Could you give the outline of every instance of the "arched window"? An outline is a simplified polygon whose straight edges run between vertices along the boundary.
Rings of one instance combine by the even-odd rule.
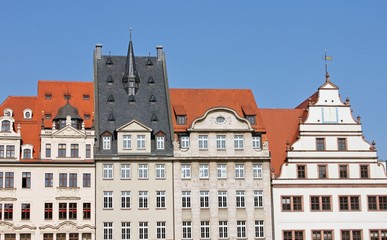
[[[23,159],[31,159],[32,157],[32,153],[31,149],[24,149],[23,154]]]
[[[32,110],[30,109],[25,109],[23,112],[24,118],[27,119],[31,119],[32,117]]]
[[[9,132],[10,131],[10,127],[11,125],[9,120],[3,120],[2,122],[1,131],[5,131]]]

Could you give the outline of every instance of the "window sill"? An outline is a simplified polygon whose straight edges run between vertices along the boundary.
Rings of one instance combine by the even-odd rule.
[[[138,210],[149,210],[149,208],[138,208]]]

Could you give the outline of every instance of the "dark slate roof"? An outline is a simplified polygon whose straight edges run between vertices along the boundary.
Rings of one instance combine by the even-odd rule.
[[[76,119],[81,120],[83,119],[79,116],[78,109],[72,106],[71,106],[69,102],[67,102],[66,105],[59,108],[58,113],[54,119],[55,120],[62,119],[66,119],[68,115],[69,117],[70,115],[71,119]]]
[[[168,88],[163,70],[163,61],[158,61],[157,57],[148,56],[140,57],[135,57],[135,68],[138,74],[140,80],[139,89],[135,96],[131,98],[124,89],[122,79],[126,68],[127,56],[107,56],[103,55],[100,60],[96,60],[95,94],[96,98],[96,145],[95,154],[102,156],[117,155],[116,129],[133,120],[135,120],[152,129],[152,141],[151,156],[173,156],[172,136],[169,112],[169,93]],[[110,132],[113,136],[112,146],[111,150],[102,150],[102,142],[100,145],[100,135],[105,132]],[[156,150],[154,134],[158,133],[160,130],[166,134],[165,150]],[[108,82],[113,79],[112,83]],[[149,64],[151,60],[152,64]]]

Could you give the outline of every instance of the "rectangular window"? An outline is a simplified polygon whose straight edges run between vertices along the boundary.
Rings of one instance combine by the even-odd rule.
[[[191,222],[189,221],[183,221],[182,224],[182,239],[192,239],[192,235]]]
[[[44,219],[47,220],[52,220],[53,218],[53,203],[44,203]]]
[[[339,165],[339,177],[342,178],[348,178],[348,165]]]
[[[210,230],[209,221],[201,221],[201,239],[209,239],[210,237]]]
[[[228,222],[226,221],[219,221],[219,238],[223,239],[224,238],[228,238]]]
[[[331,205],[331,197],[329,196],[312,196],[310,197],[311,211],[328,211],[332,210]]]
[[[103,179],[113,179],[113,164],[103,164]]]
[[[312,240],[333,240],[333,232],[330,230],[312,230]]]
[[[66,157],[66,144],[58,144],[58,157]]]
[[[346,151],[347,149],[346,138],[338,138],[338,150],[341,151]]]
[[[59,173],[59,187],[67,187],[67,173]]]
[[[243,135],[235,135],[234,138],[234,148],[237,149],[243,149]]]
[[[86,144],[86,158],[91,158],[91,144]]]
[[[3,188],[3,172],[0,172],[0,189]],[[1,218],[0,217],[0,219],[1,219]]]
[[[217,135],[216,138],[216,143],[217,149],[226,149],[226,136],[224,135]]]
[[[182,208],[190,208],[191,206],[191,192],[189,191],[183,191],[182,194]]]
[[[29,233],[20,233],[19,239],[22,240],[31,240],[31,234]]]
[[[113,223],[111,222],[104,222],[103,225],[103,239],[106,240],[113,240]]]
[[[254,190],[254,207],[259,208],[263,208],[263,190]]]
[[[209,192],[207,191],[200,191],[200,207],[203,208],[208,208],[209,206]]]
[[[237,221],[237,237],[240,238],[246,238],[246,222],[244,221]]]
[[[69,219],[76,220],[77,218],[77,203],[69,203]]]
[[[384,230],[370,230],[370,240],[386,240],[387,238],[387,230],[383,229]]]
[[[324,179],[327,178],[327,165],[318,165],[318,176],[320,179]]]
[[[4,158],[4,145],[0,145],[0,158]]]
[[[45,154],[46,158],[51,158],[51,144],[48,144],[47,142],[45,150]]]
[[[165,208],[166,206],[166,195],[165,191],[157,191],[156,194],[156,207],[159,208]]]
[[[53,173],[45,173],[45,187],[53,187]]]
[[[66,220],[67,218],[67,203],[59,203],[59,207],[58,211],[59,209],[58,215],[60,220]]]
[[[107,150],[111,149],[111,136],[103,136],[102,138],[103,146],[103,150]]]
[[[244,164],[235,164],[235,178],[243,178],[245,177],[244,172]]]
[[[182,164],[181,167],[181,175],[182,179],[187,179],[191,178],[191,165],[187,164]]]
[[[56,236],[56,240],[66,240],[66,233],[57,233]]]
[[[30,220],[30,210],[31,212],[30,204],[28,203],[22,203],[21,208],[21,220]]]
[[[71,157],[75,158],[79,157],[79,144],[71,144]]]
[[[142,208],[148,208],[148,192],[146,191],[139,191],[139,196],[138,200],[139,202],[139,206],[137,207]]]
[[[156,146],[157,144],[157,149],[164,149],[164,144],[165,146],[164,141],[165,143],[165,137],[163,136],[157,136],[156,139],[156,144],[157,142]]]
[[[6,158],[15,158],[15,146],[11,145],[10,146],[6,146]]]
[[[131,149],[132,147],[131,135],[123,135],[123,148],[126,149]]]
[[[54,234],[52,233],[44,233],[43,236],[43,240],[54,240]]]
[[[12,172],[5,172],[5,181],[4,188],[14,188],[14,173]]]
[[[283,196],[281,197],[282,211],[301,211],[303,210],[302,197],[300,196]]]
[[[208,136],[206,135],[199,135],[198,139],[199,149],[208,149]]]
[[[121,179],[130,179],[131,177],[131,168],[130,164],[121,164]]]
[[[91,187],[91,173],[83,173],[83,187]]]
[[[156,179],[164,179],[165,177],[165,164],[156,164]]]
[[[122,222],[121,225],[121,239],[124,240],[129,240],[130,238],[130,231],[131,233],[130,226],[130,222]]]
[[[301,179],[304,179],[306,176],[306,166],[304,165],[297,165],[297,177]]]
[[[157,239],[165,239],[166,237],[166,222],[157,222],[156,235],[157,233]]]
[[[344,240],[362,240],[362,234],[361,230],[341,230],[341,239]]]
[[[77,233],[69,233],[69,240],[79,240],[79,234]]]
[[[138,178],[141,179],[148,179],[148,164],[139,164],[138,167]]]
[[[261,148],[261,137],[259,136],[253,136],[252,138],[253,148],[259,148],[257,149]]]
[[[13,204],[9,203],[5,203],[4,206],[4,221],[9,220],[13,220]]]
[[[199,178],[209,178],[209,165],[207,164],[200,164],[199,167]]]
[[[144,149],[146,148],[145,143],[145,135],[137,135],[137,149]]]
[[[225,164],[218,164],[217,167],[217,177],[220,178],[227,178],[227,165]]]
[[[187,136],[181,136],[180,139],[180,147],[183,148],[189,148],[189,137]]]
[[[177,125],[185,125],[186,123],[186,115],[177,115],[176,117]]]
[[[360,177],[363,179],[368,179],[369,177],[369,166],[367,165],[360,165]]]
[[[253,178],[262,178],[262,164],[253,164]]]
[[[255,237],[258,238],[263,238],[264,236],[264,221],[262,220],[256,220],[255,223]]]
[[[113,192],[111,191],[104,191],[103,194],[103,208],[106,209],[113,209]]]
[[[323,138],[316,138],[316,150],[319,151],[324,151],[325,149],[325,139]]]
[[[218,191],[218,207],[221,208],[226,208],[227,206],[227,191]]]
[[[74,188],[78,187],[77,186],[77,173],[70,173],[69,176],[69,187]]]
[[[286,240],[304,240],[304,231],[297,230],[299,231],[283,231],[283,239]]]
[[[121,194],[121,208],[124,209],[130,209],[131,207],[131,192],[129,191],[122,191]]]
[[[91,219],[91,203],[83,203],[83,218],[84,220],[88,220]]]
[[[139,222],[139,239],[148,239],[148,222]]]
[[[22,175],[22,188],[31,188],[31,173],[29,172],[23,172]]]
[[[245,192],[243,191],[236,191],[236,207],[239,208],[244,208],[245,206]]]
[[[368,196],[368,209],[371,210],[382,211],[386,211],[387,209],[387,196],[382,195],[380,196]]]
[[[359,211],[360,209],[360,197],[358,196],[339,196],[339,209],[342,211]]]
[[[255,115],[246,115],[246,119],[248,120],[251,125],[255,125],[256,123],[256,119]]]

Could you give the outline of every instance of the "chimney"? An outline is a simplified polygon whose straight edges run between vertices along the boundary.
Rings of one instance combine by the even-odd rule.
[[[157,59],[158,61],[162,61],[163,57],[163,46],[159,45],[157,47],[156,45],[157,53]]]
[[[102,44],[96,44],[95,51],[95,58],[98,60],[100,60],[102,55]]]

